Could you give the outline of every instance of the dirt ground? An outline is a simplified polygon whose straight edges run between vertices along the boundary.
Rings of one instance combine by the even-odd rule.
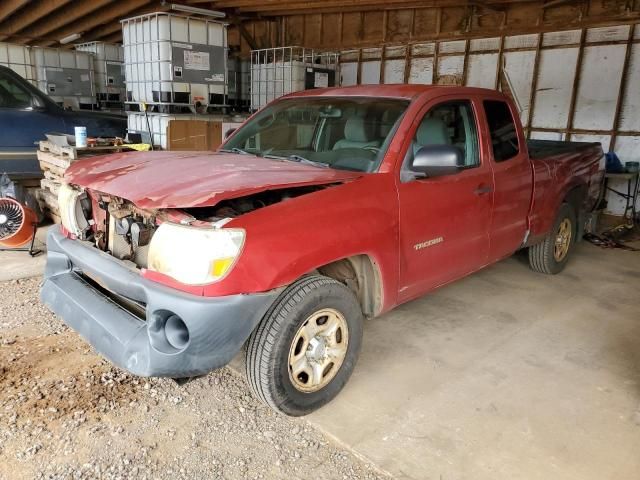
[[[179,387],[173,380],[137,378],[115,368],[96,354],[83,340],[40,304],[38,298],[39,278],[0,283],[0,479],[156,479],[160,478],[183,479],[387,479],[385,475],[334,443],[302,419],[290,419],[274,413],[252,398],[242,376],[229,369],[223,369]]]

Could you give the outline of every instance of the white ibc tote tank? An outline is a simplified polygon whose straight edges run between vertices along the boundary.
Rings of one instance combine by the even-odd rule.
[[[6,43],[0,43],[0,65],[8,67],[22,77],[35,85],[35,71],[30,56],[29,48],[25,46]]]
[[[174,105],[199,105],[222,106],[226,105],[227,88],[227,24],[212,20],[158,12],[122,20],[127,99],[128,103],[140,103]]]
[[[122,45],[103,42],[89,42],[75,45],[76,50],[92,53],[94,56],[94,83],[96,95],[98,100],[102,105],[109,106],[123,102],[125,98],[124,57],[124,51]]]
[[[47,94],[55,101],[66,107],[76,108],[92,108],[96,105],[95,92],[93,81],[94,72],[93,67],[93,57],[90,53],[71,50],[40,47],[31,47],[31,59],[35,69],[36,84],[41,91]]]

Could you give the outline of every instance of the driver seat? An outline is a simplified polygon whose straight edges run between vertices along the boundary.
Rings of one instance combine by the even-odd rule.
[[[333,150],[352,148],[380,147],[380,140],[371,140],[371,124],[362,117],[351,117],[346,121],[344,132],[344,138],[336,142],[333,148]]]
[[[413,150],[414,156],[421,147],[431,145],[451,145],[451,138],[445,123],[441,118],[435,117],[428,117],[423,119],[416,132],[415,140],[413,146]]]

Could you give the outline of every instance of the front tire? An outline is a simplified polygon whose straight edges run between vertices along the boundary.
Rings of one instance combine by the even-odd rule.
[[[576,224],[576,213],[571,205],[565,203],[560,206],[557,218],[551,231],[541,243],[531,246],[528,250],[530,267],[537,272],[548,274],[556,274],[560,272],[564,269],[575,244],[577,231]]]
[[[353,371],[361,347],[363,315],[354,293],[342,283],[327,277],[315,275],[302,278],[287,288],[267,313],[249,339],[246,357],[246,372],[249,384],[256,397],[275,410],[290,416],[300,416],[309,414],[332,400],[342,389]]]

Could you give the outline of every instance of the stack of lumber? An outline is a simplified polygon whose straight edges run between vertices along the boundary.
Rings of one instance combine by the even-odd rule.
[[[73,162],[91,157],[118,152],[130,149],[125,145],[99,146],[79,148],[69,145],[59,145],[48,140],[39,142],[39,149],[37,153],[37,157],[44,176],[40,183],[41,187],[37,196],[41,207],[47,216],[55,222],[60,224],[60,213],[58,203],[58,193],[65,171]]]

